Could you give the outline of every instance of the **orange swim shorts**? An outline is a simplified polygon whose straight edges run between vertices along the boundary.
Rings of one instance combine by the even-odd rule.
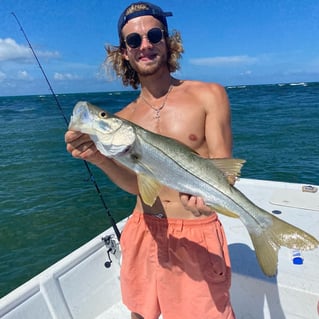
[[[227,244],[223,228],[216,213],[207,218],[186,220],[160,218],[135,211],[128,220],[121,237],[122,258],[121,275],[121,285],[123,302],[130,311],[140,314],[145,319],[157,319],[161,313],[164,319],[231,319],[235,318],[230,302],[230,297],[229,293],[231,278],[230,261]]]

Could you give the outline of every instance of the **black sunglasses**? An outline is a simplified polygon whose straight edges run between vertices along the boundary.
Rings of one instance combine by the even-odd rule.
[[[155,44],[159,43],[162,39],[164,34],[164,30],[161,29],[156,27],[157,28],[153,28],[148,31],[146,36],[148,40],[151,44]],[[124,41],[129,47],[134,49],[140,47],[143,37],[138,33],[131,33],[129,34],[128,34],[124,40]]]

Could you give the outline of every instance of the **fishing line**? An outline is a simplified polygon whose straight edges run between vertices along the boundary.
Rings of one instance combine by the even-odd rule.
[[[68,128],[69,122],[58,99],[57,95],[56,95],[40,62],[22,26],[19,20],[14,12],[11,12],[20,28],[20,29],[30,48],[34,57],[35,58],[40,69],[53,96],[59,110]],[[120,232],[112,215],[106,203],[98,185],[90,168],[87,162],[88,161],[83,160],[84,163],[87,170],[89,174],[89,178],[95,187],[96,190],[104,208],[105,208],[108,217],[110,221],[118,240],[120,240],[120,236],[121,236]]]

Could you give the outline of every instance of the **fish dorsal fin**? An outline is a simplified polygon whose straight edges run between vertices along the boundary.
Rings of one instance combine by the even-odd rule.
[[[241,169],[243,165],[245,162],[245,160],[232,158],[223,158],[219,159],[210,159],[217,168],[223,172],[226,177],[239,177],[240,175]]]
[[[146,174],[141,173],[137,175],[137,179],[139,191],[142,199],[144,203],[152,207],[162,187],[162,184],[152,177]]]

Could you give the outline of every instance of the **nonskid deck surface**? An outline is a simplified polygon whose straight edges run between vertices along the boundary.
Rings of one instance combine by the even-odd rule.
[[[118,302],[112,306],[99,316],[94,319],[118,319],[120,318],[127,319],[125,318],[130,319],[130,311],[121,303],[123,302]]]

